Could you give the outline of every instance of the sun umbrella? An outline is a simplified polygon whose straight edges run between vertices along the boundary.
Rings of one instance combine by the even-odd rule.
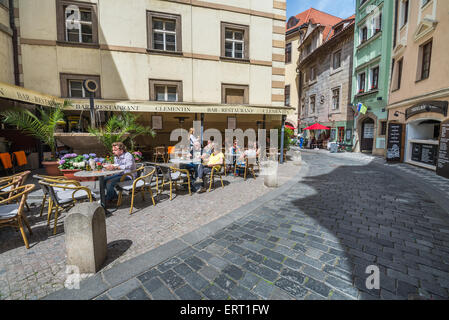
[[[330,130],[330,128],[324,126],[318,123],[315,124],[304,129],[305,130]]]
[[[287,124],[286,126],[285,124],[285,128],[292,129],[290,130],[294,130],[296,129],[292,126]]]

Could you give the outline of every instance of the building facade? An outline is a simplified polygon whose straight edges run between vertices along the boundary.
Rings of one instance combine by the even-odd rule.
[[[11,26],[11,19],[10,0],[0,0],[0,82],[15,84],[14,73],[14,66],[13,43],[13,29]]]
[[[365,114],[359,113],[356,117],[354,123],[355,130],[353,150],[357,152],[368,152],[377,155],[384,155],[385,151],[387,119],[387,108],[391,68],[391,61],[394,1],[364,0],[356,0],[356,16],[354,36],[354,50],[352,86],[353,108],[357,110],[355,106],[361,103],[366,106],[368,110]]]
[[[394,66],[391,85],[388,109],[389,115],[389,123],[397,123],[402,124],[404,141],[401,150],[401,157],[403,161],[430,169],[436,170],[441,133],[441,124],[448,121],[449,81],[448,75],[449,71],[449,22],[448,18],[449,2],[442,0],[430,0],[410,1],[396,0],[395,5],[395,20],[393,56]]]
[[[24,88],[54,97],[69,99],[73,101],[71,116],[81,116],[80,122],[88,122],[89,112],[80,112],[89,108],[88,96],[82,85],[83,80],[91,79],[97,82],[99,89],[95,94],[97,111],[101,122],[106,120],[110,112],[125,110],[139,113],[142,122],[156,128],[157,137],[151,143],[170,145],[169,136],[172,129],[182,127],[188,130],[194,120],[204,119],[204,129],[215,128],[223,131],[232,125],[242,129],[262,127],[270,128],[281,125],[281,117],[289,112],[284,103],[285,61],[284,53],[285,13],[286,5],[285,0],[229,0],[225,1],[135,0],[128,2],[117,0],[102,1],[34,0],[16,1],[15,15],[18,19],[18,46],[20,65],[18,69]]]
[[[354,17],[342,20],[333,25],[325,42],[308,54],[308,40],[299,46],[300,58],[298,62],[298,68],[302,81],[300,118],[301,124],[301,130],[317,122],[330,128],[329,131],[322,132],[323,138],[331,142],[337,141],[343,143],[351,144],[352,140],[354,112],[351,107],[351,93],[353,46]],[[310,37],[319,30],[310,32]]]
[[[305,58],[304,48],[307,48],[309,54],[315,50],[330,37],[332,26],[341,21],[341,19],[318,10],[311,8],[307,10],[289,18],[287,22],[286,29],[286,85],[285,89],[286,95],[286,103],[295,109],[287,118],[287,122],[298,128],[298,134],[304,126],[303,117],[301,113],[301,108],[304,104],[303,97],[303,91],[306,84],[298,68],[298,63]]]

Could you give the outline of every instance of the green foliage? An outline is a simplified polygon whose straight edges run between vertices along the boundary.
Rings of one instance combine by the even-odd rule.
[[[294,131],[288,128],[284,128],[284,148],[288,149],[290,146],[294,144],[292,137],[294,137]],[[276,129],[278,130],[278,145],[280,149],[281,143],[281,127],[277,127]]]
[[[64,108],[70,105],[70,101],[64,101],[63,105],[53,102],[53,103],[48,110],[40,107],[36,109],[39,113],[39,117],[28,110],[21,108],[14,110],[9,110],[3,111],[0,115],[4,118],[3,121],[8,124],[17,126],[19,130],[22,130],[25,134],[33,136],[38,139],[43,143],[48,145],[50,147],[52,154],[52,158],[55,159],[56,143],[54,136],[55,129],[60,121],[63,121],[64,116],[63,111]]]
[[[136,137],[140,135],[148,135],[154,137],[156,133],[150,128],[144,127],[137,122],[139,116],[127,112],[123,112],[119,115],[114,115],[111,117],[103,128],[88,128],[89,133],[95,135],[106,148],[108,150],[112,150],[112,144],[116,142],[123,142],[129,146],[130,150],[134,150],[135,142]]]

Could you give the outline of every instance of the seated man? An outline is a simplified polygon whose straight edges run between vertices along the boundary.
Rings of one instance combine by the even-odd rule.
[[[114,164],[108,164],[104,165],[106,170],[124,170],[124,173],[128,173],[136,170],[136,166],[134,158],[132,154],[128,152],[125,145],[121,142],[115,142],[112,146],[112,151],[114,155]],[[110,176],[105,178],[106,189],[107,191],[106,197],[107,205],[112,205],[115,200],[117,199],[117,195],[115,189],[115,185],[120,182],[121,178],[124,175],[122,174]],[[136,174],[133,174],[133,179],[136,178]],[[129,175],[126,179],[130,179]]]
[[[200,191],[201,192],[205,192],[206,190],[206,181],[205,176],[211,173],[213,167],[217,165],[222,165],[223,163],[224,155],[221,150],[221,147],[218,145],[214,145],[213,153],[211,155],[206,165],[201,164],[198,168],[198,174],[199,178],[203,180],[202,187]]]

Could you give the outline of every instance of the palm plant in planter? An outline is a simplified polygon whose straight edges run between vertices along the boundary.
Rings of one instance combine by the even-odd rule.
[[[89,132],[97,137],[107,150],[112,150],[112,144],[115,142],[123,142],[129,146],[131,151],[134,151],[135,147],[135,140],[138,135],[149,135],[154,137],[156,133],[150,128],[140,125],[137,121],[139,117],[128,112],[123,112],[119,115],[113,115],[107,122],[103,128],[89,128]]]
[[[56,127],[64,121],[63,109],[71,104],[67,100],[62,104],[53,102],[48,111],[43,108],[36,108],[40,116],[37,116],[28,110],[23,108],[3,111],[0,115],[4,118],[3,121],[8,124],[15,126],[26,134],[33,136],[44,144],[49,145],[51,152],[51,160],[42,162],[42,164],[46,167],[48,175],[59,175],[60,173],[58,167],[59,164],[56,160],[56,143],[54,135]]]

